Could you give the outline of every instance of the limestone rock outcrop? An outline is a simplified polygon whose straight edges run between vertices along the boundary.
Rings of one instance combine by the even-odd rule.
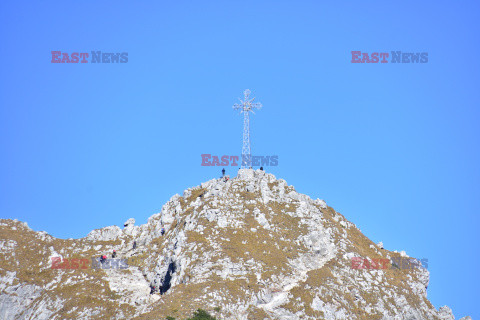
[[[320,199],[315,200],[297,192],[283,180],[260,170],[240,169],[236,178],[213,179],[173,197],[143,225],[136,226],[133,218],[126,221],[122,228],[111,226],[92,231],[83,239],[56,239],[43,232],[34,232],[24,223],[12,220],[0,220],[0,319],[158,319],[172,316],[183,320],[198,308],[206,309],[219,319],[454,319],[452,312],[447,306],[436,310],[427,299],[428,272],[424,267],[400,268],[391,264],[382,269],[376,261],[389,261],[393,258],[408,258],[408,254],[385,250],[382,242],[377,245],[363,235],[355,225]],[[68,261],[97,257],[101,254],[110,254],[113,250],[129,264],[127,269],[93,269],[88,263],[86,268],[52,268],[56,256]],[[353,268],[352,260],[369,261],[368,268]]]

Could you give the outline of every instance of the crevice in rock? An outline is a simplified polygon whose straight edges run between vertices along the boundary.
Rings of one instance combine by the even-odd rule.
[[[162,295],[168,291],[170,289],[171,285],[171,281],[173,273],[175,273],[176,269],[176,265],[174,261],[170,262],[169,266],[161,285],[159,289],[161,295]]]

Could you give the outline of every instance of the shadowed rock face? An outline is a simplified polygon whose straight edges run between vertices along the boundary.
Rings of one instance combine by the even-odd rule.
[[[381,259],[404,258],[407,254],[388,251],[370,241],[355,226],[321,200],[314,200],[297,192],[283,180],[259,170],[241,169],[235,179],[214,179],[174,196],[163,206],[162,211],[150,217],[146,225],[135,226],[135,219],[129,219],[122,229],[112,226],[90,232],[85,238],[64,240],[54,238],[44,232],[33,232],[25,223],[9,220],[0,220],[0,319],[161,319],[171,315],[182,320],[199,307],[222,319],[454,319],[450,309],[444,306],[437,311],[425,297],[429,279],[427,270],[419,267],[411,269],[351,269],[351,258]],[[88,259],[105,254],[109,257],[114,248],[119,259],[128,259],[129,268],[116,270],[87,268],[74,270],[52,269],[52,257]]]
[[[168,267],[168,268],[167,272],[163,278],[163,280],[162,285],[161,285],[159,290],[162,295],[166,293],[171,287],[171,282],[172,276],[175,272],[176,271],[176,267],[175,262],[171,262]]]

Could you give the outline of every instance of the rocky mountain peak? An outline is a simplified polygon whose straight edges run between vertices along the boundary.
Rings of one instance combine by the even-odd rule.
[[[63,319],[70,316],[79,319],[157,319],[172,316],[182,320],[199,308],[207,310],[220,319],[455,319],[447,306],[436,310],[427,299],[428,272],[423,266],[404,268],[396,262],[409,258],[407,254],[389,251],[365,237],[356,226],[321,200],[315,200],[297,192],[283,180],[261,170],[239,169],[237,177],[213,179],[173,197],[163,206],[161,212],[151,216],[146,224],[137,226],[133,218],[126,221],[122,228],[111,226],[91,231],[85,238],[64,240],[54,238],[45,233],[33,231],[17,221],[2,220],[0,226],[2,264],[0,270],[0,315],[7,319],[29,316],[39,319]],[[52,257],[65,259],[97,257],[113,251],[128,262],[127,269],[52,269]],[[363,267],[354,266],[355,261],[362,261]]]

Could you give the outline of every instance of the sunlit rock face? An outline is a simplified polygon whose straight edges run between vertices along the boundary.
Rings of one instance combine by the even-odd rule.
[[[146,224],[137,226],[133,218],[126,221],[121,228],[113,226],[91,231],[85,238],[64,240],[54,238],[44,232],[33,232],[25,223],[9,220],[0,220],[0,319],[164,319],[167,315],[183,320],[200,307],[220,319],[455,319],[447,306],[436,310],[426,298],[429,274],[423,267],[404,268],[375,262],[409,257],[405,254],[385,250],[383,243],[376,245],[361,233],[356,226],[321,200],[315,200],[297,192],[283,180],[260,170],[240,169],[236,178],[212,179],[171,198],[158,213],[151,216]],[[109,256],[102,269],[93,269],[91,264],[85,264],[86,268],[52,269],[52,262],[57,256],[67,260],[99,258],[102,254]],[[128,269],[110,268],[112,250],[116,250],[117,258],[128,262]],[[353,267],[352,261],[359,258],[370,263],[361,267]]]

